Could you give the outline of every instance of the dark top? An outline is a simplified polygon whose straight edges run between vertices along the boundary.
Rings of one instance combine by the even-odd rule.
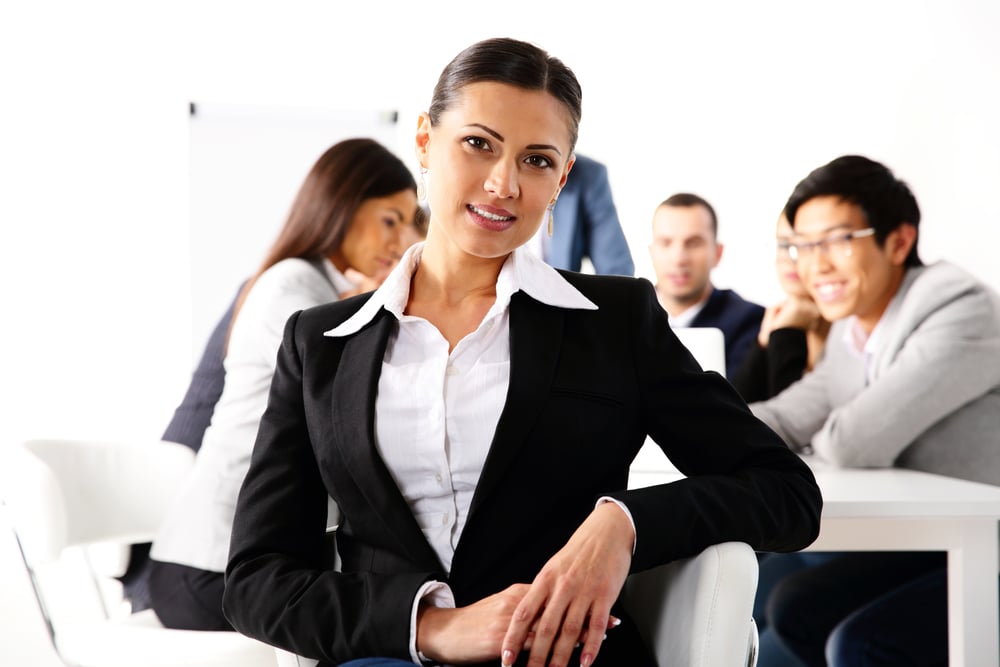
[[[748,403],[767,400],[779,394],[804,375],[808,361],[807,337],[805,330],[794,328],[782,328],[771,331],[767,348],[763,348],[755,341],[741,366],[732,378],[732,384]]]
[[[199,362],[194,371],[185,395],[178,406],[161,439],[184,444],[197,452],[200,448],[204,434],[210,423],[214,409],[223,391],[225,376],[224,362],[227,337],[232,320],[235,304],[239,294],[239,289],[236,295],[210,335]]]
[[[744,299],[732,290],[714,288],[703,308],[691,322],[690,327],[715,327],[723,331],[725,341],[726,373],[727,378],[733,378],[743,362],[744,358],[755,342],[765,311],[763,307]]]

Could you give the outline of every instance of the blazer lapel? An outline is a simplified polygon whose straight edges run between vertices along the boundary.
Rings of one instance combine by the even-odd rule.
[[[564,321],[564,312],[560,309],[544,305],[522,292],[517,292],[511,297],[510,312],[510,380],[506,400],[470,508],[469,519],[474,516],[477,508],[495,489],[519,451],[524,446],[529,429],[534,424],[550,390],[562,341]]]
[[[375,446],[374,423],[374,408],[382,362],[394,319],[388,311],[382,310],[369,325],[345,341],[332,390],[332,415],[339,460],[354,479],[358,488],[385,524],[387,531],[397,539],[402,551],[431,570],[444,570],[436,554],[427,541]]]

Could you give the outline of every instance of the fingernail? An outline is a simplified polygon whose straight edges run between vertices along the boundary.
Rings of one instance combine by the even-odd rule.
[[[607,634],[604,634],[602,638],[602,642],[603,641],[607,639]]]
[[[502,667],[511,667],[513,662],[513,653],[510,649],[505,649],[502,653]]]
[[[585,654],[581,656],[581,667],[590,667],[593,660],[593,656],[589,654]]]
[[[622,622],[621,618],[614,617],[612,621],[612,627],[618,627],[621,623]]]

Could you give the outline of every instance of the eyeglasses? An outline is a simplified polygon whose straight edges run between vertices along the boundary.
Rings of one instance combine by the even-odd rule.
[[[807,257],[812,257],[815,249],[819,249],[824,256],[838,258],[850,257],[852,253],[851,240],[872,236],[875,232],[875,228],[869,227],[864,229],[843,233],[838,233],[816,241],[789,243],[786,251],[789,258],[793,261],[797,262]]]

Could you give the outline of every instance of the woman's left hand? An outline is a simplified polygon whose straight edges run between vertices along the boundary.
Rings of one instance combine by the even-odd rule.
[[[510,666],[524,647],[529,631],[534,630],[527,667],[565,667],[580,637],[586,637],[580,654],[582,667],[588,667],[594,662],[608,627],[610,610],[620,592],[629,573],[635,536],[630,520],[622,509],[611,501],[597,506],[571,537],[565,546],[549,560],[536,577],[515,611],[501,647],[501,663]]]

